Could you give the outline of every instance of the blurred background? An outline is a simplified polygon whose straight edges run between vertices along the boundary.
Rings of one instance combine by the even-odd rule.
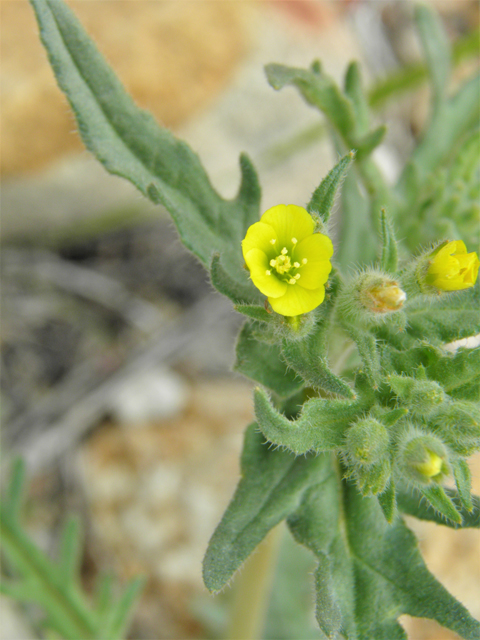
[[[30,473],[26,525],[40,546],[54,555],[66,511],[80,514],[86,531],[81,576],[89,589],[100,571],[110,571],[120,584],[141,573],[148,579],[129,634],[137,639],[223,638],[233,590],[209,597],[201,581],[201,561],[209,539],[237,484],[243,430],[252,418],[251,383],[230,372],[240,317],[213,291],[201,266],[181,245],[166,212],[149,204],[126,182],[109,174],[84,150],[65,99],[57,87],[40,42],[32,10],[26,0],[1,0],[1,170],[2,258],[1,416],[3,425],[3,478],[13,451],[23,455]],[[417,65],[421,51],[412,22],[413,5],[410,1],[223,0],[67,0],[135,99],[197,152],[222,196],[233,197],[239,185],[238,154],[246,150],[259,171],[263,191],[262,210],[281,202],[304,205],[336,158],[321,129],[319,114],[304,104],[292,88],[276,94],[268,85],[262,68],[269,61],[307,67],[316,57],[339,82],[352,58],[361,61],[367,86],[376,86],[405,65]],[[320,637],[313,620],[312,558],[284,535],[264,638],[301,640]],[[477,532],[452,530],[411,520],[430,570],[479,618],[480,614],[480,540]],[[395,181],[428,115],[428,89],[420,80],[400,96],[377,101],[376,118],[388,125],[388,135],[375,156],[388,179]],[[480,22],[477,0],[440,0],[435,3],[453,43],[466,42]],[[1,635],[4,640],[37,638],[38,612],[1,597]],[[413,640],[445,640],[457,637],[431,622],[401,618]],[[454,74],[457,83],[479,65],[478,45],[459,58]],[[473,458],[474,490],[480,493],[480,457]]]

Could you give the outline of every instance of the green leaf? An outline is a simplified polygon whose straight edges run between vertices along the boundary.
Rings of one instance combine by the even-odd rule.
[[[157,203],[163,204],[172,216],[184,243],[208,267],[213,252],[221,253],[224,267],[232,279],[244,282],[243,261],[240,244],[249,226],[258,220],[260,191],[256,174],[246,155],[241,157],[242,182],[237,197],[230,201],[223,200],[213,188],[198,158],[186,144],[158,125],[150,114],[136,106],[69,8],[60,0],[31,0],[40,28],[40,33],[58,82],[68,99],[75,115],[81,137],[87,147],[110,172],[128,179],[145,195]]]
[[[362,81],[359,63],[353,60],[348,66],[345,78],[345,93],[351,100],[355,113],[355,117],[357,125],[357,134],[361,136],[368,132],[369,124],[369,109],[367,99],[362,85]]]
[[[18,521],[20,511],[22,506],[22,502],[24,494],[25,474],[26,469],[24,461],[18,458],[13,461],[7,497],[6,509],[8,510],[9,516],[13,521]]]
[[[438,524],[455,529],[470,528],[480,528],[480,499],[476,496],[472,496],[472,501],[473,509],[470,511],[461,506],[461,502],[458,492],[452,489],[445,490],[450,499],[457,505],[463,521],[460,523],[445,519],[441,514],[428,503],[425,500],[422,493],[416,489],[410,488],[397,488],[397,504],[400,511],[407,515],[413,516],[422,520],[432,521]]]
[[[203,564],[203,575],[205,584],[210,591],[219,591],[225,585],[254,549],[270,530],[294,511],[298,505],[302,494],[311,484],[321,482],[324,475],[325,459],[321,456],[296,457],[291,453],[274,450],[266,444],[263,437],[257,430],[257,426],[254,422],[246,431],[243,451],[241,461],[242,472],[240,481],[234,496],[210,541]]]
[[[210,267],[210,274],[212,285],[221,293],[237,304],[258,302],[262,300],[262,296],[249,279],[245,270],[243,282],[233,279],[222,266],[220,255],[218,253],[213,255]]]
[[[351,151],[342,158],[322,181],[313,194],[310,201],[307,206],[307,211],[311,214],[317,214],[321,219],[323,223],[327,223],[329,219],[335,200],[336,193],[344,178],[356,154]]]
[[[374,151],[376,147],[380,145],[384,138],[387,130],[386,126],[382,125],[372,131],[357,139],[354,146],[357,152],[357,160],[360,162],[369,156]]]
[[[352,484],[343,481],[340,489],[329,475],[318,488],[312,487],[305,493],[297,511],[289,517],[288,522],[296,539],[314,552],[320,562],[317,577],[317,614],[320,627],[328,637],[343,637],[349,640],[390,640],[407,637],[396,620],[402,614],[433,619],[465,638],[472,640],[478,637],[480,626],[469,614],[436,580],[427,569],[418,550],[414,536],[398,516],[390,524],[386,522],[376,498],[363,498]]]
[[[427,336],[430,341],[440,343],[450,342],[475,335],[480,332],[480,285],[480,281],[476,286],[466,291],[459,292],[454,295],[445,296],[427,303],[421,298],[408,304],[406,311],[408,320],[405,332],[415,338],[424,340]]]
[[[415,17],[423,48],[427,64],[428,71],[432,84],[435,104],[439,105],[445,97],[448,82],[450,74],[450,48],[447,35],[445,32],[438,13],[429,8],[427,5],[420,4],[415,7]]]
[[[369,214],[369,206],[364,195],[360,190],[354,172],[348,172],[343,184],[341,197],[342,209],[340,233],[340,240],[335,255],[335,259],[344,269],[355,264],[368,263],[374,260],[376,249],[376,235],[373,229]]]
[[[431,379],[435,380],[441,383],[447,393],[457,398],[457,391],[462,388],[465,384],[478,384],[480,373],[480,346],[472,349],[459,349],[453,354],[447,355],[426,367],[427,376]]]
[[[377,494],[377,498],[386,520],[390,523],[392,522],[397,512],[396,507],[396,499],[395,486],[393,480],[390,481],[385,490],[381,493]]]
[[[398,259],[397,242],[393,225],[384,208],[382,209],[380,214],[382,246],[382,250],[380,262],[380,267],[384,270],[393,274],[397,271]]]
[[[136,578],[128,585],[118,602],[110,611],[100,632],[99,638],[106,640],[122,640],[126,630],[135,605],[144,586],[145,580],[142,578]]]
[[[462,520],[461,514],[459,513],[450,497],[446,493],[444,489],[440,485],[434,484],[433,485],[420,488],[421,493],[425,496],[434,509],[436,509],[440,514],[458,524],[461,524]]]
[[[265,323],[274,325],[276,324],[275,319],[272,313],[268,311],[264,306],[254,305],[236,304],[234,308],[238,312],[243,314],[254,320]]]
[[[234,370],[274,391],[281,397],[288,397],[294,393],[303,386],[303,381],[295,372],[288,368],[282,358],[279,346],[261,341],[255,337],[255,331],[256,325],[254,321],[247,321],[244,325],[238,338],[236,349],[236,360],[234,366]]]
[[[411,170],[409,164],[414,164],[419,186],[424,184],[429,175],[452,158],[459,143],[469,131],[478,126],[478,97],[480,89],[480,75],[476,75],[462,86],[458,91],[433,118],[421,141],[412,154],[411,159],[407,164],[396,188],[397,193],[400,198],[406,198],[406,186],[407,176]],[[397,219],[402,221],[402,215],[410,214],[411,202],[407,201],[405,211],[400,209]]]
[[[63,576],[66,582],[72,582],[77,578],[81,559],[81,547],[80,524],[77,518],[71,517],[64,526],[60,549],[60,565]]]
[[[363,364],[364,371],[373,387],[377,388],[380,382],[381,377],[380,356],[377,347],[376,337],[369,332],[349,324],[345,328],[356,345]]]
[[[341,92],[332,78],[325,74],[314,64],[310,70],[289,67],[279,64],[270,64],[265,67],[268,81],[274,89],[279,90],[288,85],[293,85],[300,91],[306,102],[318,108],[325,113],[331,122],[344,138],[348,138],[355,129],[355,121],[353,105]]]
[[[363,403],[359,401],[326,400],[313,397],[304,404],[298,420],[291,421],[277,411],[272,405],[266,393],[262,389],[257,388],[254,395],[255,411],[259,427],[267,440],[277,445],[286,447],[298,455],[311,451],[322,452],[335,450],[343,446],[345,433],[349,423],[363,410]]]
[[[451,464],[459,497],[463,506],[470,512],[473,510],[473,506],[471,492],[471,472],[468,464],[464,459],[459,458],[451,462]]]

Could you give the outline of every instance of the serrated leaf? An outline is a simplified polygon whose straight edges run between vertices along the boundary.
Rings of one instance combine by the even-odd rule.
[[[243,261],[240,244],[249,226],[258,220],[260,191],[256,175],[251,163],[245,155],[241,157],[242,182],[237,197],[230,201],[223,200],[213,188],[198,158],[186,144],[158,125],[150,114],[136,106],[72,12],[61,0],[31,0],[40,28],[40,33],[58,82],[68,99],[76,117],[80,134],[86,146],[110,172],[128,179],[147,197],[163,204],[172,216],[184,243],[205,265],[209,267],[212,253],[217,252],[223,256],[225,269],[233,280],[243,281]]]
[[[238,337],[236,348],[236,358],[234,366],[234,370],[274,391],[281,397],[289,397],[303,386],[303,381],[295,372],[288,368],[282,358],[280,348],[275,344],[269,344],[260,340],[255,337],[255,321],[246,321]]]
[[[382,251],[380,261],[380,267],[385,271],[391,273],[395,273],[397,269],[398,261],[397,241],[396,240],[394,228],[392,223],[384,208],[382,209],[380,215],[380,224],[382,244]]]
[[[8,487],[7,500],[5,507],[8,511],[10,518],[15,521],[18,521],[19,514],[22,506],[22,502],[24,494],[25,477],[26,469],[24,461],[18,458],[13,461],[10,479]]]
[[[327,223],[329,219],[335,200],[336,194],[355,156],[355,152],[350,152],[343,157],[327,175],[316,189],[313,194],[310,201],[307,206],[307,211],[311,214],[317,214],[321,219],[323,223]]]
[[[407,515],[413,516],[419,519],[430,521],[455,529],[470,528],[480,528],[480,498],[476,496],[472,496],[472,502],[473,508],[471,512],[462,507],[458,491],[451,489],[445,489],[446,493],[452,501],[456,504],[462,519],[461,523],[454,522],[446,519],[433,508],[424,498],[422,493],[416,489],[410,488],[397,488],[397,502],[399,510]]]
[[[64,526],[60,548],[60,567],[66,582],[73,582],[78,575],[81,556],[81,539],[80,524],[77,518],[71,517]]]
[[[310,451],[322,452],[335,450],[342,446],[346,429],[350,423],[363,410],[363,403],[359,400],[354,401],[328,400],[313,398],[309,400],[304,404],[300,415],[297,420],[292,421],[288,419],[273,407],[266,393],[262,389],[257,388],[254,395],[255,413],[260,429],[269,442],[286,447],[298,455]]]
[[[296,457],[291,453],[274,450],[265,443],[264,438],[258,431],[257,426],[254,422],[246,431],[243,451],[241,461],[242,475],[235,494],[220,523],[211,538],[203,564],[203,575],[205,584],[210,591],[218,591],[223,587],[270,530],[294,511],[298,505],[302,494],[311,484],[321,482],[324,473],[325,460],[322,456]]]
[[[440,20],[440,16],[425,4],[418,4],[415,8],[415,17],[423,48],[426,60],[428,72],[431,80],[434,94],[434,99],[437,106],[444,99],[450,74],[450,48],[447,35]]]
[[[127,587],[119,600],[116,604],[110,611],[100,631],[99,638],[106,640],[123,640],[126,629],[133,611],[134,606],[139,597],[144,585],[145,580],[142,578],[135,578]]]

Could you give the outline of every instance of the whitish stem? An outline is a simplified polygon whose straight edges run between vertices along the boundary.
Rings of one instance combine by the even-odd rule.
[[[283,525],[277,525],[268,535],[246,562],[241,572],[236,579],[235,591],[231,611],[229,626],[225,640],[261,640],[267,611],[270,600],[273,580],[283,529]]]

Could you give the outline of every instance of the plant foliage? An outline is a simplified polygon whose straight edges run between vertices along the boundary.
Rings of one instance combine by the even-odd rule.
[[[342,226],[337,258],[325,303],[312,312],[293,321],[268,311],[243,266],[240,243],[248,227],[259,220],[260,188],[256,173],[246,155],[240,158],[242,178],[237,197],[227,202],[215,192],[195,153],[134,104],[68,7],[60,0],[31,0],[55,75],[73,108],[84,144],[109,171],[129,179],[145,196],[169,210],[183,242],[209,270],[213,284],[247,319],[237,343],[236,369],[261,385],[255,392],[256,423],[247,428],[242,459],[242,476],[234,496],[210,542],[204,562],[204,582],[211,591],[221,590],[271,528],[285,518],[294,538],[313,552],[318,562],[315,578],[318,623],[323,637],[351,640],[390,640],[407,637],[397,618],[403,614],[431,618],[469,640],[480,638],[480,625],[430,574],[402,517],[406,514],[455,528],[479,526],[478,499],[470,497],[470,476],[465,458],[480,447],[478,409],[480,348],[446,351],[444,344],[478,332],[478,287],[454,294],[426,295],[417,281],[432,249],[419,247],[452,236],[471,244],[478,207],[478,115],[479,75],[467,80],[452,96],[449,91],[451,50],[438,17],[427,7],[417,8],[416,19],[433,93],[430,122],[396,186],[390,189],[371,155],[386,134],[383,126],[371,126],[369,108],[357,63],[347,69],[344,90],[315,61],[309,70],[271,64],[266,67],[268,81],[276,91],[291,87],[324,116],[343,157],[314,191],[306,208],[325,233],[337,191],[342,187]],[[355,354],[342,366],[329,360],[338,341]],[[441,483],[451,474],[458,490],[445,490]]]

